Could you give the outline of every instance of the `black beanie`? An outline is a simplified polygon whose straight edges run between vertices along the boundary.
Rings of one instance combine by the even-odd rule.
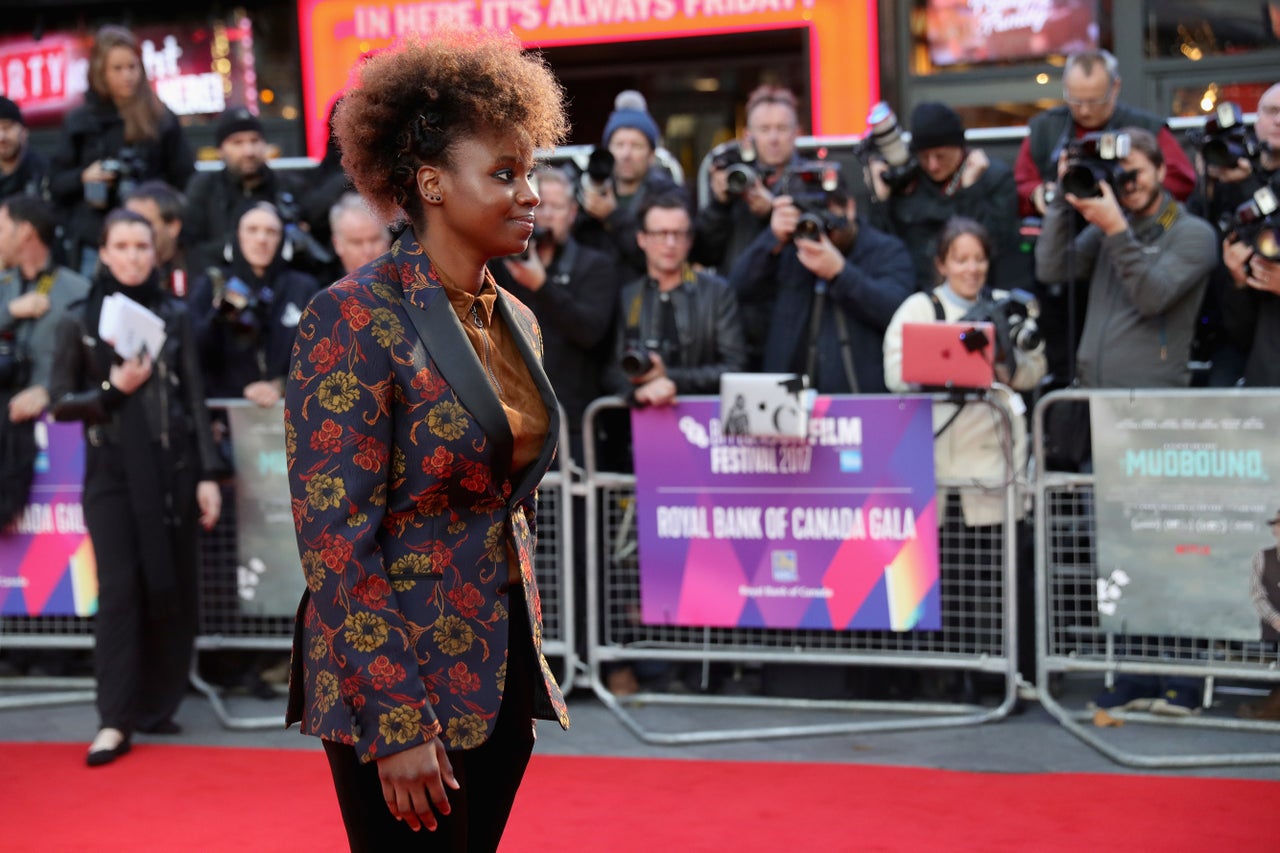
[[[251,131],[263,135],[263,126],[259,118],[244,107],[238,107],[227,111],[222,115],[218,122],[215,135],[216,145],[220,146],[229,136],[238,132]]]
[[[0,96],[0,121],[6,120],[16,122],[25,126],[25,122],[19,106],[12,100],[4,96]]]
[[[947,105],[937,102],[922,102],[914,108],[911,115],[910,128],[911,134],[910,147],[912,151],[917,151],[948,146],[964,147],[965,143],[965,128],[961,117]]]

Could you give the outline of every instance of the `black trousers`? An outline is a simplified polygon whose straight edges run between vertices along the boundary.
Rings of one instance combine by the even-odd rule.
[[[449,750],[448,757],[460,787],[457,791],[446,788],[452,810],[448,816],[437,815],[437,829],[414,831],[391,815],[383,795],[376,762],[360,763],[354,747],[329,741],[323,741],[352,853],[391,851],[448,851],[452,853],[482,853],[496,851],[532,752],[534,738],[532,729],[534,677],[540,672],[532,651],[532,636],[522,595],[516,589],[510,600],[511,617],[506,686],[493,733],[482,745],[470,750]]]
[[[175,715],[186,691],[197,623],[195,477],[181,473],[173,479],[179,523],[169,529],[172,544],[175,597],[163,619],[148,615],[137,529],[119,451],[109,447],[88,447],[87,451],[83,508],[96,559],[98,582],[98,610],[94,620],[94,665],[100,726],[121,729],[127,736],[139,727],[150,727]],[[148,520],[149,529],[163,529],[165,519]]]

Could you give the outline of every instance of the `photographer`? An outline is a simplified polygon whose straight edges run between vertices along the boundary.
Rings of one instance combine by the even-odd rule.
[[[0,202],[0,316],[0,402],[3,406],[4,457],[0,462],[3,475],[0,485],[0,529],[25,505],[32,477],[36,451],[33,422],[43,414],[49,403],[49,385],[54,355],[55,327],[68,306],[86,295],[91,284],[78,274],[52,263],[52,246],[55,238],[56,214],[49,203],[35,196],[15,195]]]
[[[624,286],[621,297],[614,356],[606,371],[606,389],[640,406],[672,404],[678,394],[718,394],[721,373],[741,371],[745,364],[745,351],[735,294],[724,279],[706,272],[695,272],[687,260],[693,235],[691,218],[683,194],[673,192],[648,199],[639,211],[638,244],[648,262],[645,276]]]
[[[916,290],[930,290],[935,280],[936,241],[946,222],[955,215],[975,219],[987,229],[993,243],[993,279],[1004,286],[1022,286],[1013,256],[1017,249],[1016,192],[1010,168],[1001,161],[990,159],[982,149],[968,147],[962,118],[943,103],[923,102],[912,111],[910,148],[918,167],[898,184],[892,186],[884,179],[890,165],[879,157],[873,158],[867,170],[875,197],[885,204],[885,227],[905,242],[916,269]]]
[[[195,283],[190,301],[207,393],[214,398],[244,398],[266,408],[279,402],[300,315],[320,286],[312,276],[286,267],[281,257],[284,223],[272,204],[259,200],[239,206],[230,264],[210,268]]]
[[[581,244],[609,254],[616,258],[624,277],[644,274],[647,262],[636,241],[639,219],[638,212],[646,200],[656,195],[679,190],[668,174],[655,166],[660,133],[656,122],[647,110],[647,102],[639,92],[627,89],[615,98],[615,109],[608,118],[603,135],[603,144],[613,162],[611,175],[600,183],[584,178],[580,191],[580,211],[573,230],[574,235]]]
[[[1167,174],[1162,152],[1154,135],[1140,128],[1128,128],[1129,154],[1119,161],[1112,180],[1099,181],[1092,198],[1064,192],[1049,205],[1035,252],[1037,278],[1042,281],[1065,281],[1068,274],[1068,251],[1072,254],[1076,279],[1089,282],[1088,307],[1077,352],[1077,376],[1086,388],[1186,387],[1190,382],[1188,357],[1201,298],[1217,255],[1214,231],[1205,221],[1187,212],[1162,185]],[[1072,211],[1080,213],[1089,225],[1069,244]],[[1059,163],[1058,180],[1068,171],[1065,152]]]
[[[139,44],[131,32],[118,26],[104,26],[97,32],[89,58],[88,85],[83,105],[70,111],[64,120],[61,139],[51,159],[49,190],[52,198],[63,211],[68,263],[88,278],[96,268],[98,239],[106,212],[119,204],[133,186],[145,180],[159,178],[176,187],[184,186],[194,170],[193,155],[177,118],[161,103],[148,82]]]
[[[1202,154],[1197,163],[1203,170],[1197,192],[1188,203],[1189,209],[1207,219],[1218,230],[1222,245],[1223,264],[1215,269],[1206,298],[1201,326],[1218,334],[1207,341],[1203,358],[1212,360],[1209,385],[1232,385],[1242,379],[1247,386],[1280,386],[1280,347],[1274,343],[1280,328],[1275,286],[1280,278],[1269,274],[1277,259],[1257,250],[1260,241],[1266,249],[1268,231],[1273,231],[1279,216],[1256,210],[1254,195],[1280,192],[1280,83],[1266,89],[1257,105],[1255,124],[1251,127],[1238,125],[1238,108],[1231,128],[1206,135],[1200,146]]]
[[[1043,348],[1034,333],[1031,311],[1015,312],[1010,293],[989,287],[991,244],[986,230],[976,221],[958,217],[948,222],[938,240],[935,261],[937,286],[926,293],[912,294],[896,312],[884,337],[884,379],[889,390],[899,393],[915,390],[902,381],[903,327],[906,323],[989,321],[996,325],[995,385],[986,400],[991,404],[933,403],[935,472],[938,479],[1008,483],[1024,473],[1028,457],[1025,408],[1016,392],[1033,389],[1047,371]],[[953,642],[978,652],[998,646],[1001,623],[997,605],[1003,594],[1002,549],[1007,535],[1015,536],[1015,528],[1007,525],[1004,488],[940,488],[938,506],[940,552],[959,565],[946,565],[942,574],[942,611],[945,628],[958,631]],[[941,689],[973,700],[981,687],[998,688],[986,680],[966,674],[963,679],[941,677]],[[1023,608],[1029,603],[1029,572],[1018,572],[1018,592]],[[1020,658],[1020,670],[1029,675],[1035,668],[1030,654]],[[1034,634],[1022,636],[1021,651],[1034,650]],[[992,406],[1005,410],[1007,421]]]
[[[763,370],[771,372],[795,372],[809,375],[811,386],[822,393],[884,393],[881,344],[884,331],[896,309],[914,290],[915,275],[910,256],[900,240],[873,227],[857,215],[856,203],[841,181],[830,191],[808,185],[797,170],[795,180],[781,187],[784,194],[774,199],[769,229],[759,235],[737,259],[729,279],[740,301],[760,301],[763,294],[773,303],[763,355]]]
[[[45,158],[29,144],[29,134],[24,117],[18,105],[8,98],[0,96],[0,199],[21,193],[46,196],[49,166]]]
[[[709,175],[710,200],[697,212],[692,260],[727,275],[736,261],[756,237],[769,226],[775,193],[788,168],[797,162],[795,145],[799,130],[796,96],[780,86],[765,84],[753,90],[746,103],[746,129],[743,140],[726,143],[712,153]],[[759,301],[739,302],[752,367],[760,363],[769,320],[772,294],[764,293]]]
[[[260,119],[245,107],[236,107],[224,112],[217,125],[215,139],[223,166],[221,170],[197,172],[186,186],[187,207],[184,222],[191,267],[198,270],[230,262],[231,243],[236,229],[235,214],[245,202],[266,201],[274,205],[287,226],[297,229],[299,183],[295,176],[273,170],[268,163],[269,149]],[[311,272],[311,259],[300,257],[295,261],[291,247],[286,252],[285,261],[296,267]],[[317,262],[328,263],[331,258],[322,248],[323,257],[315,258]]]

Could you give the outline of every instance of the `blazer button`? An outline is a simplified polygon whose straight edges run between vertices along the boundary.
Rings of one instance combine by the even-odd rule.
[[[357,720],[353,719],[351,729],[352,734],[354,738],[359,739],[362,737],[362,727]]]

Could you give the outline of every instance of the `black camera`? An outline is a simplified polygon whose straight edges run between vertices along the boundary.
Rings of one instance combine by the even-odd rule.
[[[116,180],[111,184],[97,182],[89,182],[84,185],[84,195],[86,202],[93,206],[106,209],[112,205],[112,198],[121,199],[126,197],[145,179],[147,171],[147,162],[140,152],[132,146],[124,146],[112,157],[103,157],[99,163],[101,169],[113,175]]]
[[[18,348],[12,329],[0,334],[0,392],[18,391],[28,386],[31,375],[31,362],[29,357]]]
[[[1218,104],[1214,113],[1206,119],[1202,130],[1188,134],[1189,141],[1196,147],[1207,165],[1223,168],[1235,168],[1241,158],[1255,162],[1260,152],[1259,145],[1254,130],[1243,123],[1243,114],[1240,106],[1230,101]]]
[[[778,184],[780,194],[789,195],[801,214],[793,233],[793,239],[820,240],[823,233],[828,234],[848,225],[848,219],[842,215],[831,212],[829,208],[832,196],[840,187],[840,165],[838,161],[814,160],[796,164],[787,170]]]
[[[714,168],[725,171],[726,175],[727,192],[733,196],[743,196],[759,179],[759,174],[752,165],[756,160],[754,148],[736,141],[730,141],[717,146],[711,153],[711,164]]]
[[[299,225],[302,220],[301,205],[289,191],[282,191],[277,196],[275,205],[283,225],[283,238],[280,257],[288,264],[305,271],[322,271],[335,261],[333,253],[316,239],[310,232]]]
[[[619,360],[619,366],[627,376],[632,377],[642,376],[654,367],[654,348],[636,344],[625,348]]]
[[[1042,350],[1045,344],[1043,336],[1038,326],[1040,311],[1038,301],[1030,292],[1015,288],[999,300],[982,299],[961,318],[961,322],[991,322],[995,332],[995,361],[1005,363],[1011,376],[1016,371],[1015,351],[1032,354]]]
[[[1223,216],[1219,224],[1220,230],[1226,234],[1234,234],[1236,239],[1251,246],[1255,252],[1268,260],[1275,261],[1280,260],[1280,218],[1277,214],[1278,205],[1275,191],[1267,184],[1254,191],[1251,198],[1239,205],[1234,212]]]
[[[1132,179],[1134,173],[1124,169],[1120,162],[1130,155],[1131,143],[1129,135],[1123,132],[1097,131],[1069,141],[1066,147],[1067,165],[1060,182],[1061,190],[1081,198],[1091,198],[1101,196],[1101,183],[1108,182],[1118,194],[1125,183]]]
[[[612,177],[615,164],[615,158],[607,147],[595,146],[588,155],[585,169],[580,175],[580,192],[589,189],[597,193],[603,193],[612,185]]]
[[[855,156],[866,165],[876,158],[883,160],[890,167],[882,174],[882,179],[893,193],[905,191],[919,177],[919,164],[904,140],[902,131],[896,115],[886,102],[879,102],[873,106],[867,118],[868,132],[854,149]]]
[[[274,296],[270,288],[262,288],[256,291],[236,275],[227,278],[218,268],[211,268],[209,272],[213,284],[214,302],[220,318],[241,333],[256,334],[261,331]]]

